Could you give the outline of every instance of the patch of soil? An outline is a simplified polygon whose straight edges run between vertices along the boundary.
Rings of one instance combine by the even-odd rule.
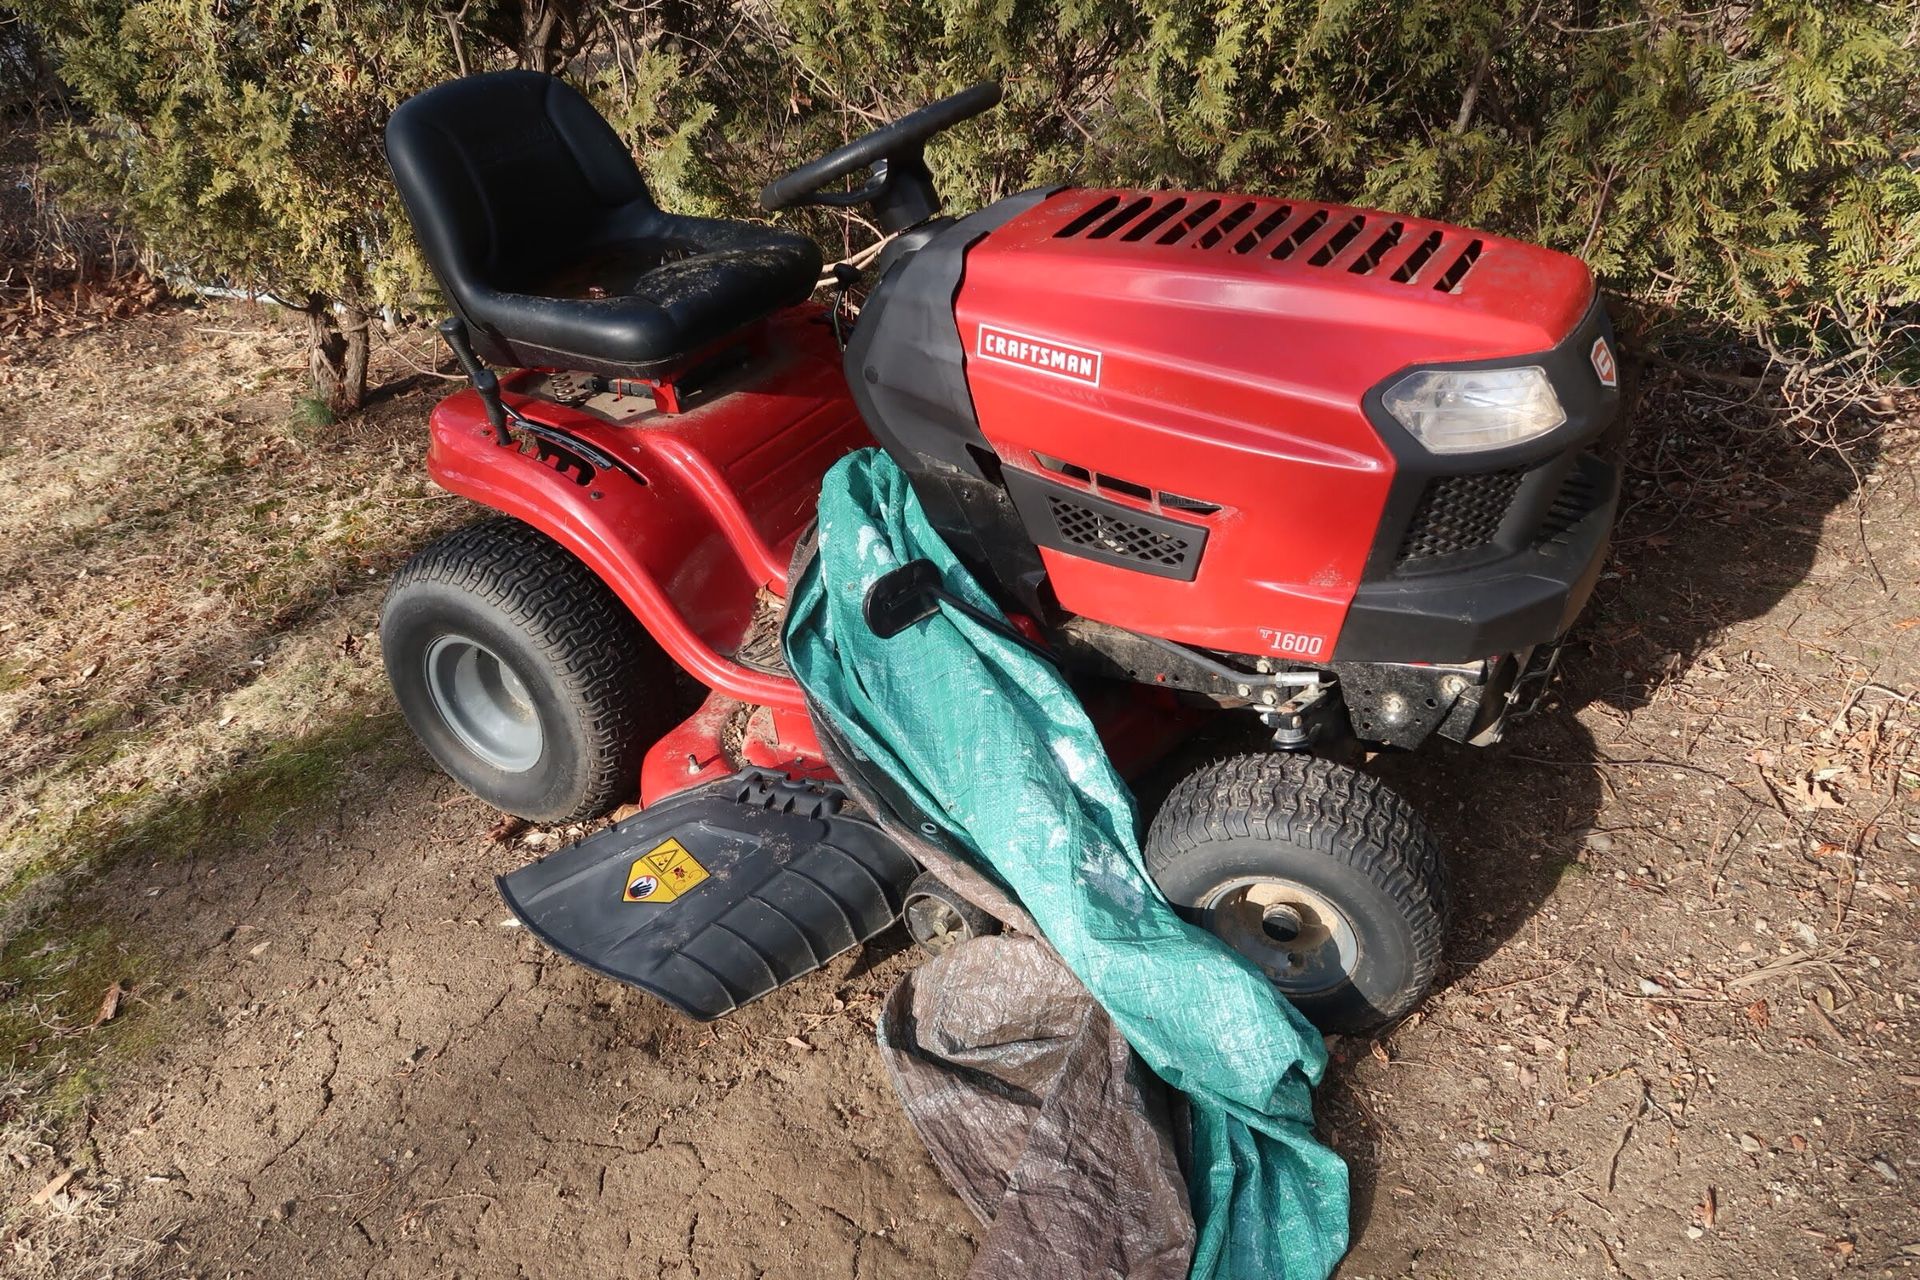
[[[1440,829],[1457,887],[1450,987],[1379,1044],[1341,1043],[1320,1114],[1356,1172],[1356,1247],[1342,1275],[1730,1277],[1909,1274],[1920,1265],[1920,1143],[1909,1119],[1920,1098],[1916,897],[1920,892],[1920,565],[1911,432],[1856,485],[1854,470],[1829,454],[1809,461],[1779,447],[1738,449],[1690,422],[1688,393],[1668,386],[1642,416],[1636,471],[1613,563],[1567,654],[1556,707],[1494,748],[1393,761],[1391,771]]]
[[[362,773],[323,818],[267,846],[216,859],[190,858],[161,877],[131,870],[122,936],[156,936],[201,959],[167,987],[140,992],[168,1041],[89,1116],[70,1149],[99,1152],[87,1178],[121,1196],[105,1228],[113,1236],[167,1240],[150,1264],[238,1275],[840,1275],[878,1278],[959,1274],[972,1251],[972,1219],[944,1190],[877,1071],[871,1041],[878,997],[910,960],[887,945],[842,959],[795,991],[710,1027],[691,1023],[638,993],[606,983],[549,953],[508,920],[491,881],[530,855],[487,838],[493,815],[417,758],[401,770]]]

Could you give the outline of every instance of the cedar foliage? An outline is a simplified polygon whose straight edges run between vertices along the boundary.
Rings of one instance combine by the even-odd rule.
[[[156,249],[193,270],[276,292],[314,315],[319,374],[372,306],[418,307],[427,293],[377,146],[387,113],[405,96],[460,71],[516,64],[556,71],[588,89],[634,146],[665,205],[690,212],[752,216],[751,195],[768,176],[920,103],[990,75],[1008,83],[1006,107],[951,134],[931,156],[951,208],[963,209],[1041,182],[1173,185],[1317,196],[1462,221],[1582,254],[1623,301],[1642,347],[1706,336],[1749,342],[1780,378],[1865,392],[1890,374],[1910,379],[1920,259],[1920,7],[1867,0],[1218,0],[662,0],[640,7],[571,0],[153,0],[26,0],[20,5],[92,118],[53,139],[63,177],[87,195],[109,194]],[[863,235],[858,223],[809,214],[809,229],[851,249]]]

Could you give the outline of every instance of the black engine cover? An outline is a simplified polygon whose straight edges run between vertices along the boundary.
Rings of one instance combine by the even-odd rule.
[[[954,313],[969,249],[994,230],[1059,190],[1046,187],[1008,197],[953,223],[889,267],[866,301],[843,360],[853,398],[871,432],[906,473],[932,525],[983,586],[1005,603],[1037,615],[1046,611],[1039,593],[1045,574],[1037,550],[1003,482],[999,461],[979,427],[965,373],[965,355]]]

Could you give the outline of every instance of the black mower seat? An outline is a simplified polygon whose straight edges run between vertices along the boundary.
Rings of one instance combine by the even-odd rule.
[[[535,72],[509,71],[464,77],[419,94],[395,109],[385,134],[388,159],[423,251],[482,359],[517,367],[550,366],[616,376],[646,374],[810,294],[822,268],[818,249],[803,237],[747,223],[672,215],[656,206],[628,150],[583,96],[556,78]]]

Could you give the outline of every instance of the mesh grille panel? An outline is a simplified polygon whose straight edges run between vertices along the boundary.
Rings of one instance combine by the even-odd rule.
[[[1486,545],[1497,534],[1525,474],[1524,469],[1516,468],[1496,472],[1442,477],[1430,481],[1416,508],[1398,553],[1399,564],[1472,550]]]
[[[1060,536],[1069,543],[1102,551],[1115,556],[1168,568],[1185,567],[1198,549],[1195,540],[1102,513],[1066,498],[1048,494],[1049,507]]]
[[[1554,554],[1567,543],[1572,528],[1595,510],[1605,496],[1594,475],[1577,463],[1568,473],[1548,510],[1539,530],[1536,545],[1550,554]]]

